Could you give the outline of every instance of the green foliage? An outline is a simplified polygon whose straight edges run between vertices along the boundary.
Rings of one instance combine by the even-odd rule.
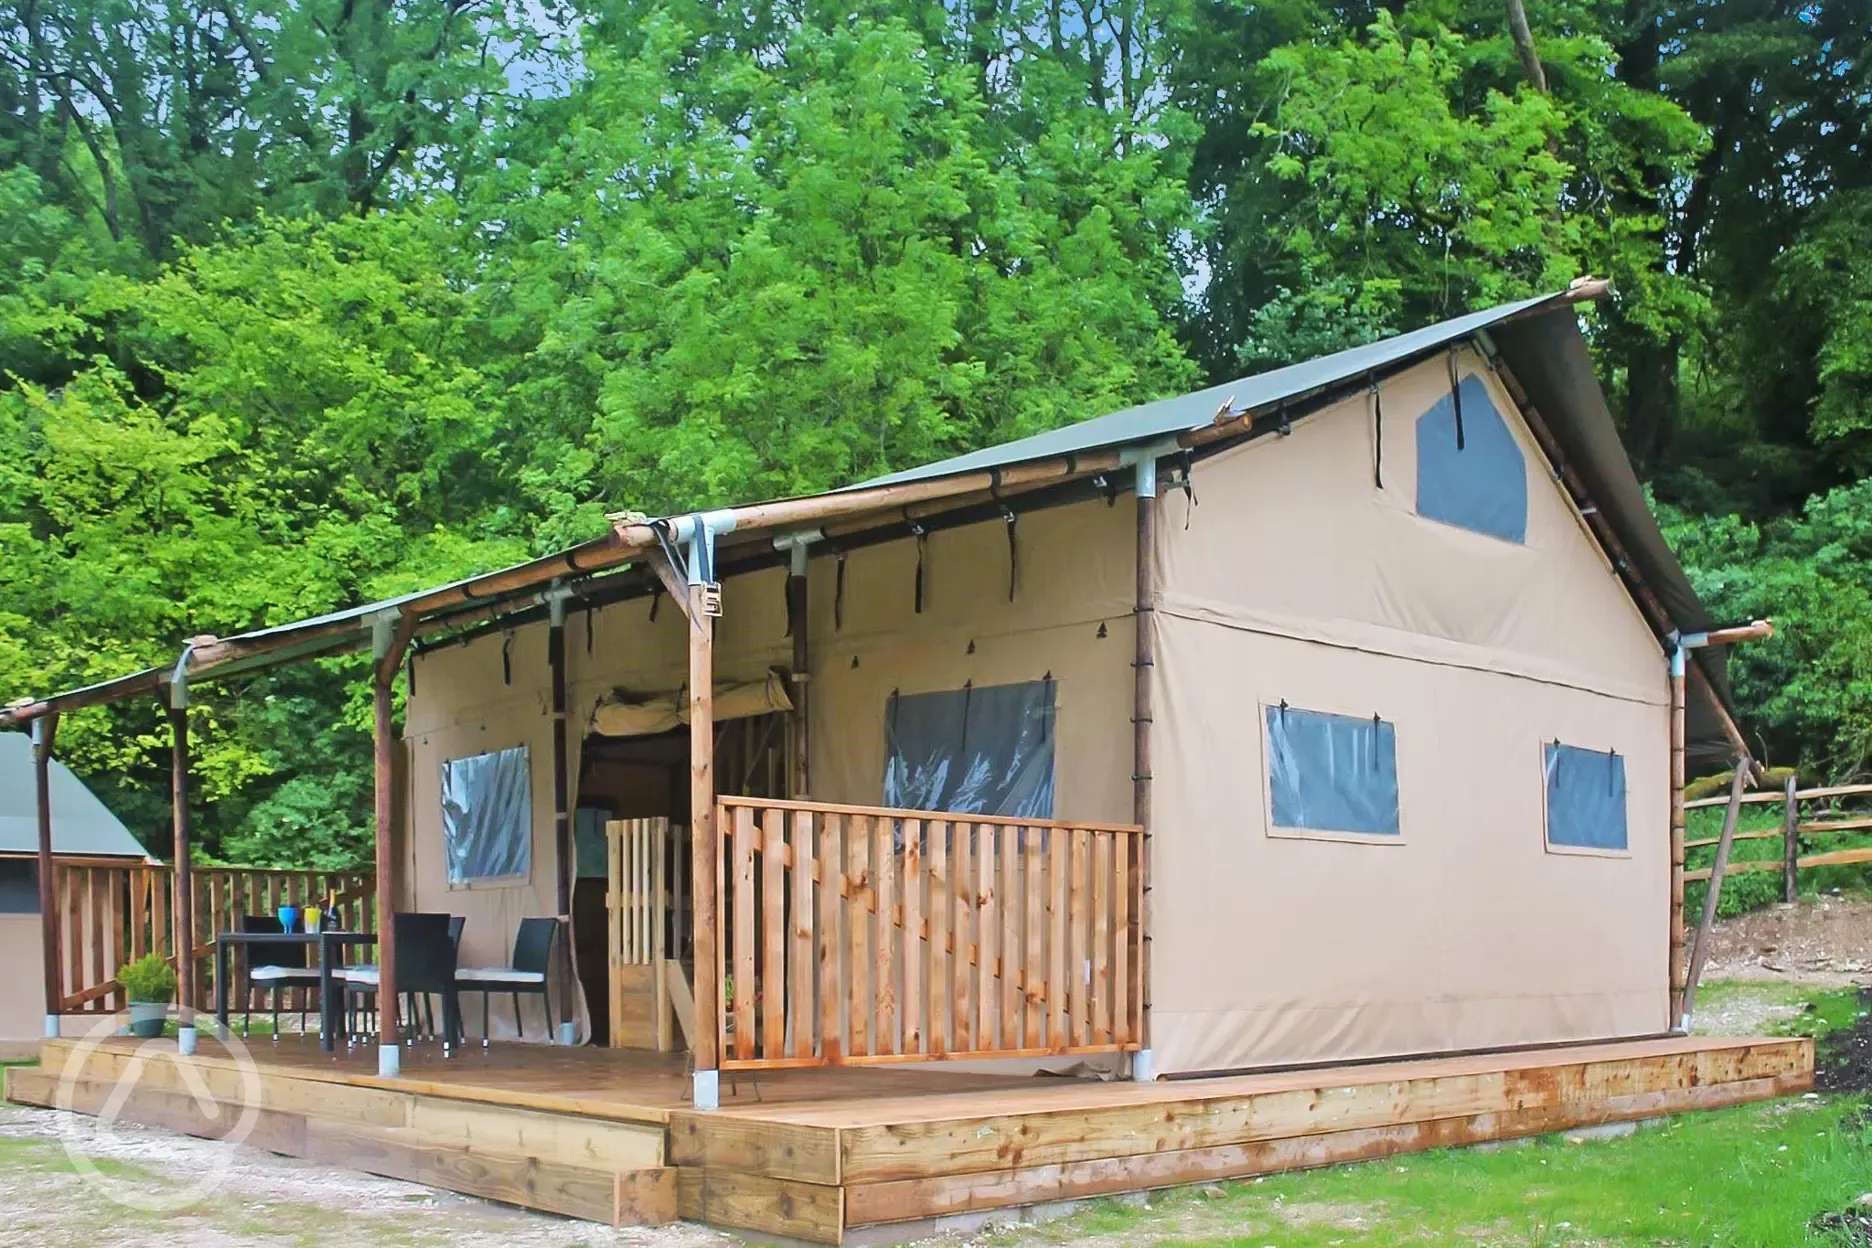
[[[176,972],[161,955],[151,952],[119,969],[117,981],[130,1001],[145,1003],[167,1003],[174,999],[177,983]]]

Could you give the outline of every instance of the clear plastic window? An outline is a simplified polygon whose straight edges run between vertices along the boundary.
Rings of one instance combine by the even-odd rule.
[[[1275,827],[1382,836],[1399,836],[1400,825],[1394,724],[1377,717],[1361,718],[1302,710],[1281,705],[1266,707],[1267,739],[1272,821]]]
[[[442,818],[448,884],[459,885],[482,880],[528,878],[531,869],[532,823],[529,752],[521,746],[447,761],[442,766]]]
[[[1628,850],[1625,760],[1615,752],[1587,750],[1554,742],[1545,746],[1547,841],[1552,846],[1607,851]]]
[[[1456,402],[1448,393],[1416,422],[1417,476],[1416,507],[1419,515],[1519,544],[1526,543],[1528,488],[1525,458],[1515,436],[1498,411],[1483,380],[1472,373],[1460,383],[1462,439],[1458,447]]]
[[[1000,815],[1012,818],[1051,819],[1054,808],[1054,681],[1050,680],[908,695],[892,694],[886,713],[887,756],[883,788],[885,805],[896,808]]]

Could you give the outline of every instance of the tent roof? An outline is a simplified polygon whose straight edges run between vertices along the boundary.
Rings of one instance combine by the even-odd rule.
[[[1714,626],[1657,526],[1620,440],[1591,364],[1573,305],[1602,293],[1604,283],[1577,283],[1570,289],[1480,311],[1314,360],[1126,409],[816,496],[736,508],[736,544],[835,515],[878,525],[902,523],[905,490],[924,500],[959,499],[1003,482],[1002,473],[1061,459],[1084,476],[1084,457],[1119,453],[1169,445],[1166,453],[1211,439],[1224,419],[1242,437],[1260,433],[1252,419],[1384,376],[1480,333],[1491,337],[1629,557],[1637,577],[1659,599],[1675,628],[1694,633]],[[644,558],[656,545],[655,529],[672,519],[616,516],[612,534],[507,569],[226,639],[198,638],[191,657],[191,672],[221,677],[311,657],[368,647],[375,622],[395,612],[415,616],[419,635],[539,604],[553,586],[579,592],[604,570]],[[158,690],[171,681],[170,667],[155,667],[96,685],[0,710],[0,724]],[[1690,708],[1691,750],[1714,757],[1731,752],[1722,719],[1731,714],[1720,651],[1697,651],[1696,656],[1722,705],[1692,697]]]
[[[149,855],[130,832],[69,768],[55,758],[51,763],[49,779],[54,853],[72,856],[119,856],[143,859]],[[38,852],[37,793],[31,743],[26,733],[0,731],[0,856]]]

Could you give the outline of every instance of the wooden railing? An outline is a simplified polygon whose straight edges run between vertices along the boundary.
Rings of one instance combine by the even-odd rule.
[[[1798,895],[1798,871],[1824,867],[1872,863],[1872,845],[1837,848],[1810,854],[1801,852],[1843,835],[1862,836],[1872,832],[1872,784],[1830,786],[1799,790],[1791,779],[1782,790],[1745,793],[1739,800],[1747,805],[1777,803],[1783,806],[1782,826],[1776,828],[1739,830],[1732,836],[1734,841],[1781,840],[1783,853],[1779,858],[1732,860],[1726,864],[1725,876],[1775,870],[1784,873],[1784,899],[1791,902]],[[1723,796],[1686,801],[1686,809],[1726,806],[1730,798]],[[1719,837],[1685,841],[1686,851],[1715,846]],[[1710,867],[1684,872],[1685,881],[1707,881],[1711,875]]]
[[[961,1058],[1090,1054],[1137,1049],[1141,1033],[1141,829],[1128,825],[1006,820],[979,816],[731,797],[718,801],[720,1047],[723,1070]]]
[[[687,830],[662,817],[612,821],[607,823],[608,875],[606,902],[608,919],[609,1039],[611,1047],[650,1048],[665,1051],[675,1048],[675,1026],[688,990],[678,964],[691,928]]]
[[[62,1006],[63,1012],[104,1012],[122,1008],[122,992],[114,977],[124,965],[154,951],[177,964],[173,926],[175,875],[171,866],[103,859],[67,858],[54,862],[54,881],[60,936]],[[196,867],[191,871],[194,934],[181,974],[195,975],[197,1006],[207,1008],[213,1001],[213,943],[216,932],[236,929],[241,914],[273,914],[281,904],[321,904],[335,893],[341,925],[352,930],[375,930],[374,876],[369,873]]]

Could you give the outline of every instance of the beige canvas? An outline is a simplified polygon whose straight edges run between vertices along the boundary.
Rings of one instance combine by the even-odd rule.
[[[1448,390],[1441,359],[1385,386],[1383,490],[1374,481],[1373,403],[1365,395],[1196,467],[1196,508],[1171,494],[1161,527],[1155,771],[1152,1041],[1166,1073],[1648,1034],[1667,1029],[1667,684],[1662,652],[1549,476],[1497,385],[1494,400],[1520,438],[1531,478],[1525,547],[1416,516],[1413,421]],[[1285,700],[1293,706],[1395,723],[1401,835],[1367,840],[1280,835],[1270,827],[1263,708]],[[1543,743],[1559,740],[1625,757],[1630,853],[1620,856],[1551,852],[1545,842]]]

